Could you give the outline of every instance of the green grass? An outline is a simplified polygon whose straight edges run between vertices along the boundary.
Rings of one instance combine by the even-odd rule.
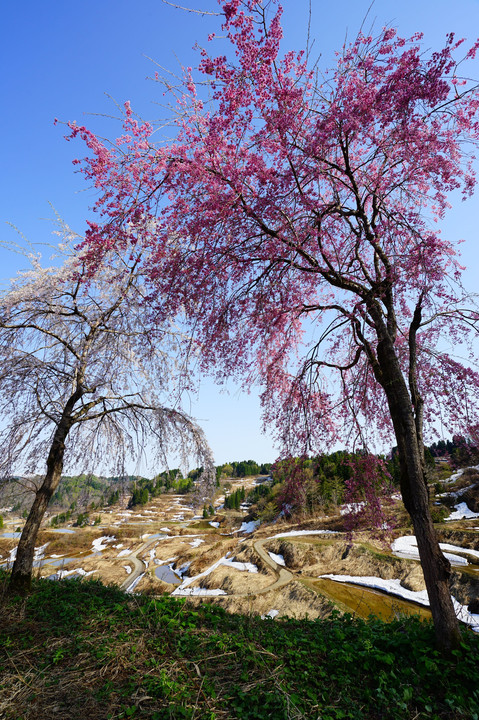
[[[155,720],[217,720],[236,717],[242,720],[335,720],[343,718],[351,720],[447,720],[479,718],[479,638],[465,629],[461,648],[450,661],[442,658],[433,648],[434,636],[432,626],[412,617],[386,624],[376,619],[365,621],[345,615],[317,621],[265,620],[252,616],[231,615],[213,605],[188,606],[184,601],[124,595],[120,590],[95,582],[35,580],[32,594],[26,599],[15,598],[5,602],[0,615],[0,718],[7,720],[85,720],[129,718]]]

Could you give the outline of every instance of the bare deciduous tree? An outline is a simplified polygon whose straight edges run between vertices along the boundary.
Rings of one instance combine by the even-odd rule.
[[[0,315],[0,409],[3,427],[0,431],[0,472],[4,479],[15,473],[44,471],[21,536],[10,582],[10,589],[22,592],[30,586],[35,542],[48,504],[60,481],[65,461],[72,465],[107,465],[116,472],[124,473],[126,460],[144,451],[147,442],[155,461],[166,462],[166,452],[180,452],[184,461],[193,452],[197,463],[203,467],[202,493],[215,477],[212,456],[201,429],[178,405],[181,392],[189,378],[184,364],[186,340],[170,320],[165,303],[160,324],[150,325],[144,305],[144,291],[137,267],[142,250],[138,249],[126,258],[112,251],[103,267],[88,277],[86,254],[73,252],[73,243],[79,239],[64,228],[65,243],[58,248],[64,256],[62,265],[43,268],[38,257],[30,256],[33,269],[19,274],[2,297]]]

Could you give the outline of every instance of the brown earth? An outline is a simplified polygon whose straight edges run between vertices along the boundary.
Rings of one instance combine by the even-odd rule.
[[[115,540],[98,556],[77,558],[67,568],[81,567],[104,581],[123,585],[141,573],[145,573],[135,591],[158,595],[171,593],[174,586],[160,581],[154,574],[158,562],[174,559],[175,568],[190,562],[188,576],[198,575],[229,553],[231,559],[256,565],[259,573],[250,573],[222,565],[205,577],[193,582],[190,587],[219,588],[225,590],[229,596],[208,597],[206,601],[217,603],[232,612],[267,614],[272,608],[289,617],[322,617],[331,611],[330,592],[334,598],[347,594],[346,589],[334,592],[333,583],[328,584],[328,593],[323,590],[328,581],[317,580],[321,574],[339,574],[399,578],[405,588],[415,591],[425,589],[420,562],[393,557],[386,544],[376,540],[371,533],[357,532],[351,542],[344,530],[344,518],[338,515],[331,517],[304,518],[295,523],[282,521],[259,527],[253,535],[245,536],[233,532],[246,517],[240,512],[221,512],[212,517],[221,525],[213,529],[209,519],[193,519],[193,510],[187,507],[189,498],[164,495],[153,500],[146,508],[127,514],[124,505],[102,514],[104,523],[99,526],[75,529],[75,534],[58,534],[46,529],[42,532],[37,545],[48,543],[47,554],[72,556],[89,554],[94,539],[103,536],[114,536]],[[475,575],[474,564],[462,571],[454,570],[451,590],[459,601],[474,608],[479,599],[479,577]],[[438,528],[441,541],[479,550],[479,533],[470,526],[459,523],[442,523]],[[267,539],[272,535],[291,530],[336,530],[339,535],[307,536]],[[461,497],[473,509],[474,502],[479,502],[479,482]],[[284,557],[287,570],[283,570],[266,555],[268,550]],[[14,540],[0,539],[0,553],[4,558],[15,544]],[[373,593],[361,588],[361,604],[367,605]],[[131,552],[131,556],[118,557],[120,549],[111,546],[120,544]],[[172,537],[164,539],[151,537],[157,533],[164,533],[167,526]],[[473,473],[461,479],[465,488],[474,480]],[[403,518],[403,507],[399,504],[390,511]],[[52,574],[57,569],[50,566],[40,572],[45,575]],[[205,598],[186,598],[189,603],[203,602]],[[198,539],[187,535],[198,535],[203,542],[197,546],[192,546]],[[126,575],[125,566],[132,567],[132,575]],[[179,514],[184,514],[184,522],[177,519]]]
[[[367,547],[361,544],[351,543],[342,538],[322,540],[313,536],[271,540],[265,544],[265,548],[277,554],[283,555],[287,568],[304,576],[317,577],[327,574],[362,576],[374,576],[386,579],[400,579],[403,586],[410,590],[417,591],[425,588],[421,565],[417,562],[405,560],[381,553],[376,549]]]
[[[463,494],[460,498],[460,500],[466,502],[469,508],[474,512],[479,512],[479,483],[476,483]]]
[[[311,619],[327,617],[333,608],[331,602],[321,595],[309,589],[298,581],[293,581],[283,588],[263,594],[253,594],[246,597],[220,596],[213,598],[207,598],[208,601],[212,600],[229,612],[236,613],[258,615],[266,615],[272,610],[278,610],[278,617],[307,618]],[[205,598],[190,597],[185,600],[189,604],[196,605],[205,601]]]

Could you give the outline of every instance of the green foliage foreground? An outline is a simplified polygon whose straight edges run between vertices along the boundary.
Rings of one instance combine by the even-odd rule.
[[[171,598],[152,599],[145,596],[132,596],[96,581],[35,581],[33,593],[25,601],[18,598],[4,601],[0,623],[1,667],[0,716],[6,720],[54,720],[142,718],[150,720],[215,720],[234,718],[245,720],[273,720],[400,719],[420,720],[479,718],[479,693],[476,670],[479,666],[479,638],[464,630],[462,648],[448,661],[433,651],[433,627],[412,617],[386,624],[374,618],[366,622],[349,616],[314,621],[262,620],[254,616],[231,615],[209,603],[195,607]]]

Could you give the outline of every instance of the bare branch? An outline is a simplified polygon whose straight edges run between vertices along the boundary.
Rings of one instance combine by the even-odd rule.
[[[220,16],[224,14],[210,11],[200,10],[195,9],[181,6],[168,0],[162,0],[163,3],[172,7],[185,11],[192,13],[198,14],[202,16],[208,15],[215,16]]]

